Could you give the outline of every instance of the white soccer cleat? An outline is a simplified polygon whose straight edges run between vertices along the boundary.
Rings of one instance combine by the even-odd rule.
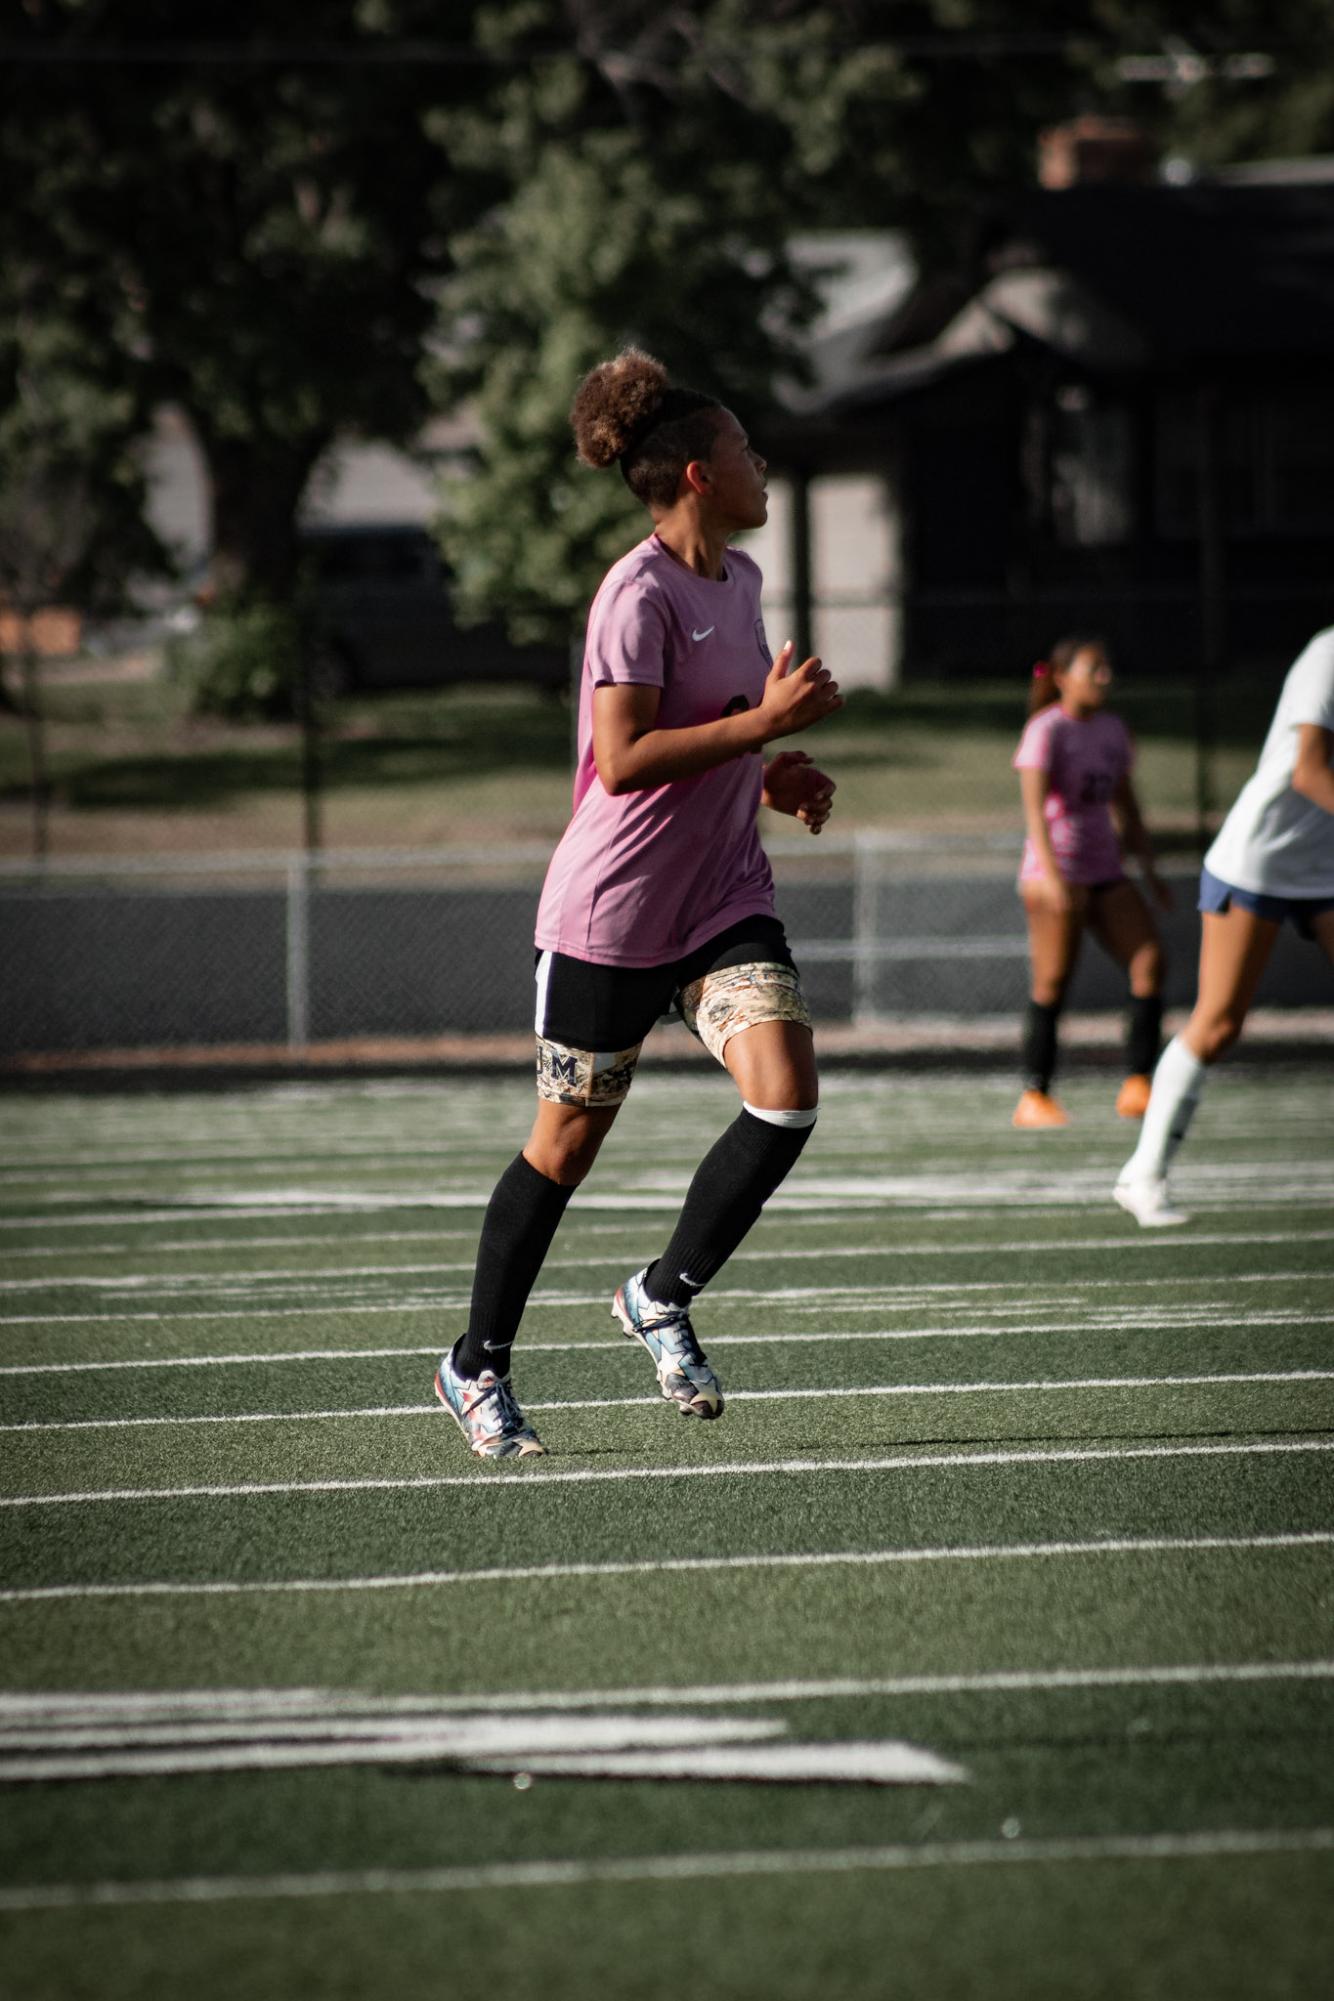
[[[675,1404],[680,1414],[711,1421],[723,1415],[724,1401],[719,1381],[698,1344],[687,1308],[656,1301],[645,1291],[643,1270],[626,1280],[613,1299],[612,1312],[628,1337],[641,1343],[653,1359],[662,1395]]]
[[[1189,1214],[1173,1206],[1165,1177],[1122,1177],[1116,1182],[1113,1193],[1116,1202],[1143,1227],[1152,1228],[1177,1226],[1189,1221]]]

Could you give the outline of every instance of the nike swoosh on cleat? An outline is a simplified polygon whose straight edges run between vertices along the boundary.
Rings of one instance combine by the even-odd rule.
[[[692,629],[692,639],[697,642],[701,641],[706,638],[716,629],[714,625],[702,631]]]

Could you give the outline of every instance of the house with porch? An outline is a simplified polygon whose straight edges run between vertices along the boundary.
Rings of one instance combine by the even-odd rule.
[[[770,531],[769,576],[798,636],[836,661],[842,679],[886,686],[907,675],[1009,675],[1042,653],[1062,630],[1090,628],[1106,635],[1128,672],[1176,677],[1286,664],[1311,632],[1334,620],[1334,161],[1233,169],[1205,182],[1115,178],[1039,188],[982,220],[967,271],[906,273],[902,246],[885,238],[881,272],[862,270],[862,297],[814,333],[811,386],[791,397],[769,447],[785,487]]]

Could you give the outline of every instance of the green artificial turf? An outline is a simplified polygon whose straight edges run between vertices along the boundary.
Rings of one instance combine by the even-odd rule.
[[[1107,1193],[1129,1143],[1105,1077],[1072,1075],[1066,1132],[1013,1134],[1008,1077],[832,1074],[804,1161],[696,1315],[730,1398],[720,1425],[682,1423],[608,1313],[613,1286],[659,1249],[694,1161],[731,1112],[724,1079],[645,1076],[562,1229],[516,1348],[515,1382],[550,1454],[522,1468],[477,1465],[430,1393],[435,1354],[462,1324],[481,1203],[527,1126],[525,1082],[339,1083],[163,1096],[11,1097],[0,1202],[0,1762],[36,1727],[16,1698],[197,1695],[206,1718],[272,1691],[304,1704],[333,1742],[347,1708],[415,1699],[433,1716],[500,1720],[518,1742],[534,1716],[666,1718],[688,1745],[764,1722],[803,1744],[907,1740],[965,1771],[951,1785],[789,1784],[480,1774],[443,1755],[402,1763],[273,1766],[280,1726],[250,1731],[259,1769],[0,1782],[0,1948],[26,1997],[392,1995],[878,1997],[1286,1996],[1320,1990],[1334,1938],[1334,1139],[1328,1066],[1225,1069],[1212,1081],[1177,1179],[1188,1227],[1140,1233]],[[100,1707],[77,1727],[139,1750],[145,1729]]]

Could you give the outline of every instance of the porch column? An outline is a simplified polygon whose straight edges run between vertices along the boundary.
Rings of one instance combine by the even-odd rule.
[[[792,636],[795,641],[798,662],[810,656],[814,650],[813,625],[810,502],[810,473],[799,467],[791,472],[791,503],[789,521],[789,570],[792,598]]]

